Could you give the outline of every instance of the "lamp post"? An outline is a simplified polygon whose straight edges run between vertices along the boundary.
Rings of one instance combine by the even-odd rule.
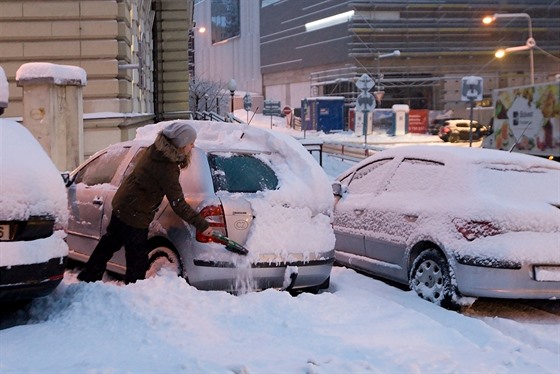
[[[230,92],[231,96],[231,112],[233,116],[234,106],[234,94],[237,87],[237,83],[236,82],[233,78],[228,82],[227,87]]]
[[[204,120],[206,120],[206,117],[208,113],[208,100],[209,96],[206,92],[206,94],[204,94],[205,102],[205,107]]]
[[[530,16],[526,13],[497,13],[492,16],[488,16],[483,18],[483,24],[489,24],[493,22],[497,19],[503,18],[507,19],[516,18],[526,18],[528,21],[528,38],[525,45],[523,46],[507,48],[502,50],[498,50],[495,55],[496,57],[501,58],[507,53],[526,50],[529,50],[530,54],[530,74],[531,84],[534,85],[534,47],[536,46],[536,42],[533,37],[532,26],[532,21]]]
[[[382,54],[378,53],[377,60],[377,74],[378,80],[376,90],[373,94],[377,101],[380,108],[381,104],[381,100],[383,99],[384,93],[384,88],[381,83],[382,76],[380,72],[380,59],[394,56],[396,57],[400,56],[400,50],[396,50],[390,53],[384,54]]]

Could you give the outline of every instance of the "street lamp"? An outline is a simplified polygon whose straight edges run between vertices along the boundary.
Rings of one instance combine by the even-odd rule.
[[[206,120],[206,117],[208,113],[208,100],[209,96],[206,92],[204,95],[205,101],[205,107],[204,120]]]
[[[531,84],[534,85],[534,49],[536,45],[536,41],[533,37],[531,17],[526,13],[497,13],[492,16],[487,16],[483,18],[483,24],[490,24],[497,19],[504,18],[526,18],[528,21],[528,38],[524,46],[514,47],[498,50],[495,55],[496,57],[501,58],[507,53],[515,52],[520,51],[529,50],[530,54],[530,74]]]
[[[381,106],[381,101],[383,98],[385,91],[384,93],[384,88],[381,83],[382,76],[380,72],[380,59],[394,56],[396,57],[400,56],[400,50],[396,50],[390,53],[384,54],[382,54],[378,53],[377,60],[377,72],[378,80],[376,89],[373,93],[378,103],[379,107]]]
[[[234,106],[234,94],[237,87],[237,83],[236,82],[233,78],[228,82],[227,87],[230,92],[231,96],[231,112],[233,116]]]

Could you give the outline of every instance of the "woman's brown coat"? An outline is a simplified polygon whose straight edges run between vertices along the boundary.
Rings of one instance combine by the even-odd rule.
[[[134,169],[117,190],[112,202],[114,214],[127,225],[138,228],[148,228],[165,195],[175,213],[185,221],[195,226],[198,231],[204,231],[210,225],[186,203],[179,179],[180,169],[187,166],[189,159],[182,153],[177,150],[164,135],[159,134],[154,142],[141,157]]]

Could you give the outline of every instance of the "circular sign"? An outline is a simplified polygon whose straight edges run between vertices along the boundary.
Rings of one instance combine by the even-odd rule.
[[[286,115],[290,115],[292,113],[292,109],[288,106],[285,106],[283,109],[283,113]]]
[[[356,111],[367,112],[368,112],[375,108],[375,100],[373,96],[368,92],[363,92],[357,97],[356,104]]]
[[[248,111],[251,109],[252,105],[252,100],[251,96],[247,93],[243,98],[244,109],[247,111]]]

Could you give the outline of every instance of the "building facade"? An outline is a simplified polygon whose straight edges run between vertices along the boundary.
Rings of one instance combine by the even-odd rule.
[[[82,0],[0,0],[0,64],[6,72],[10,90],[9,105],[4,117],[23,117],[22,92],[15,79],[17,70],[24,64],[30,62],[47,62],[81,67],[87,72],[87,84],[83,90],[84,132],[84,151],[86,157],[109,144],[134,138],[136,127],[158,120],[172,118],[189,109],[188,37],[193,25],[193,12],[194,0]]]

